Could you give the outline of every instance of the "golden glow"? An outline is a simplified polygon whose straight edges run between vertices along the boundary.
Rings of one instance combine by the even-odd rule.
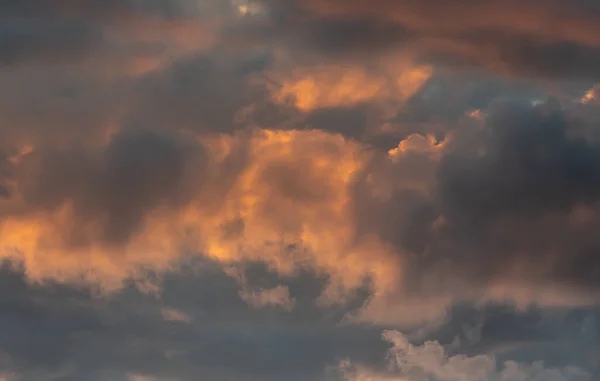
[[[251,132],[226,135],[196,136],[197,141],[206,147],[210,169],[202,175],[204,183],[190,203],[180,209],[156,208],[148,213],[137,232],[122,246],[103,245],[102,215],[83,224],[77,222],[74,203],[67,201],[53,211],[17,214],[0,220],[0,257],[22,263],[29,281],[42,282],[49,279],[78,285],[93,286],[102,292],[120,291],[125,280],[134,280],[142,292],[159,292],[159,286],[148,281],[145,271],[152,270],[160,274],[172,268],[184,254],[203,256],[220,263],[224,268],[235,267],[249,260],[263,262],[272,271],[284,276],[293,275],[300,269],[309,269],[329,280],[316,302],[322,307],[348,302],[356,290],[369,281],[373,295],[365,305],[346,319],[351,322],[368,322],[380,324],[412,323],[440,319],[454,299],[443,292],[428,296],[409,296],[404,291],[404,254],[385,242],[378,236],[359,232],[358,199],[354,190],[355,180],[366,175],[368,190],[386,199],[399,189],[412,189],[427,194],[440,159],[445,151],[447,140],[440,143],[432,136],[412,134],[387,153],[373,152],[360,143],[321,131],[289,131],[255,130]],[[584,304],[590,299],[572,299],[569,292],[525,290],[500,281],[475,295],[464,295],[466,299],[511,300],[522,306],[537,300],[546,305]],[[242,284],[241,298],[257,308],[272,306],[292,310],[295,303],[285,286],[268,289],[252,289],[252,285]],[[185,322],[192,318],[175,310],[163,310],[163,319]],[[430,227],[437,232],[444,227],[444,217],[439,217]],[[74,244],[68,233],[76,230],[85,244]],[[18,186],[11,202],[19,203]],[[21,153],[25,156],[30,148],[24,148]]]
[[[233,0],[233,6],[237,11],[240,15],[245,16],[259,15],[265,12],[265,8],[263,5],[253,2],[241,0]]]
[[[477,109],[470,112],[466,113],[467,116],[473,119],[478,120],[484,120],[486,116],[481,110]]]
[[[367,162],[368,157],[359,144],[346,141],[340,136],[317,131],[258,131],[251,139],[252,159],[233,187],[218,214],[202,222],[205,235],[207,254],[218,260],[227,262],[247,258],[265,261],[274,269],[282,273],[294,272],[299,263],[309,264],[317,270],[334,275],[336,286],[345,291],[359,286],[365,276],[376,276],[377,281],[382,287],[398,272],[393,263],[383,261],[390,251],[371,237],[368,241],[355,242],[355,230],[350,187],[355,176]],[[243,230],[236,236],[225,236],[222,229],[233,221],[243,221]]]
[[[157,209],[148,214],[140,231],[123,246],[118,248],[101,245],[101,217],[78,228],[88,245],[74,247],[64,232],[72,231],[74,211],[72,204],[67,202],[54,212],[4,219],[0,226],[1,255],[24,262],[29,278],[37,282],[49,278],[65,281],[98,283],[106,291],[118,289],[125,278],[139,278],[140,267],[164,271],[185,252],[195,252],[226,264],[248,259],[264,261],[275,271],[285,274],[293,273],[300,266],[309,266],[319,273],[331,275],[331,284],[320,302],[333,303],[343,300],[348,292],[362,285],[365,277],[372,276],[377,289],[390,288],[398,276],[398,261],[389,248],[374,237],[364,237],[357,240],[351,187],[356,176],[368,162],[370,156],[359,143],[346,140],[341,136],[318,131],[280,131],[258,130],[249,135],[215,136],[200,139],[207,148],[211,162],[215,167],[214,183],[208,184],[185,209],[174,211]],[[217,184],[227,174],[218,167],[239,152],[242,144],[247,151],[246,161],[239,171],[231,174],[230,188],[223,193]]]
[[[396,103],[407,100],[420,90],[432,74],[431,68],[426,66],[412,66],[408,64],[396,65],[382,65],[382,69],[370,71],[361,66],[344,66],[328,65],[294,70],[290,75],[278,74],[272,74],[274,82],[280,86],[272,89],[273,99],[279,103],[291,102],[297,109],[306,112],[319,108],[348,107],[368,101],[388,102],[392,101]]]
[[[34,151],[34,146],[31,144],[26,144],[20,148],[16,154],[8,158],[9,162],[14,165],[18,165],[21,161],[23,157],[29,154]]]
[[[432,135],[425,136],[418,134],[412,134],[407,138],[403,140],[399,143],[398,147],[392,149],[388,152],[393,161],[398,161],[404,153],[411,151],[420,152],[439,152],[444,146],[443,142],[438,144],[436,137]]]
[[[324,108],[353,105],[372,98],[381,91],[384,85],[381,81],[372,79],[368,77],[364,70],[356,70],[340,71],[337,76],[329,71],[328,68],[324,68],[319,72],[310,74],[295,81],[287,82],[278,90],[274,96],[275,100],[282,103],[288,99],[292,99],[296,107],[303,111],[310,111],[316,108]]]
[[[585,104],[593,101],[597,99],[600,87],[594,87],[587,92],[581,100],[581,102]]]

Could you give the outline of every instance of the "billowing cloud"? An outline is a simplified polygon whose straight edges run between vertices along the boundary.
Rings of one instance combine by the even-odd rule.
[[[354,366],[350,361],[345,361],[340,364],[340,369],[345,375],[345,379],[358,381],[365,380],[411,381],[416,380],[428,381],[433,380],[470,380],[489,381],[493,380],[520,381],[548,380],[567,381],[585,381],[590,380],[591,375],[575,367],[568,367],[564,369],[547,368],[540,362],[525,364],[509,361],[505,362],[498,367],[496,359],[488,355],[467,356],[463,355],[449,356],[443,346],[439,342],[429,341],[421,345],[414,345],[410,343],[406,336],[397,331],[385,331],[382,337],[393,345],[388,351],[389,361],[389,372],[378,372],[358,365]]]
[[[405,63],[398,62],[399,57],[395,57],[395,62],[368,70],[366,67],[330,66],[303,69],[295,67],[292,73],[278,78],[278,74],[272,74],[270,80],[279,85],[273,89],[273,97],[276,102],[281,103],[290,102],[301,111],[309,111],[319,108],[351,107],[364,102],[374,101],[396,103],[396,107],[416,93],[431,76],[431,68],[424,66],[415,66]]]
[[[506,1],[319,0],[9,1],[0,3],[0,286],[0,322],[9,329],[0,338],[0,373],[10,380],[324,380],[369,380],[591,381],[600,375],[598,346],[600,182],[599,8],[589,1],[535,0],[530,2]],[[324,371],[344,358],[352,359],[333,375]]]
[[[364,253],[374,250],[384,257],[387,249],[371,238],[355,240],[350,195],[353,177],[367,161],[368,154],[357,143],[347,142],[340,136],[317,132],[279,132],[263,131],[235,137],[219,136],[201,143],[182,141],[173,135],[132,129],[114,135],[106,147],[95,153],[81,152],[77,148],[44,153],[34,150],[23,157],[15,168],[15,196],[7,201],[7,213],[2,230],[4,256],[25,260],[28,273],[35,279],[53,276],[77,278],[90,270],[90,277],[126,277],[137,266],[163,268],[183,253],[184,247],[225,262],[251,259],[265,261],[278,271],[291,273],[300,262],[334,276],[333,282],[344,290],[359,287],[364,276],[377,275],[376,283],[389,283],[395,275],[390,264],[367,263]],[[321,229],[329,229],[333,240],[320,236]],[[342,263],[343,257],[358,263]]]
[[[597,144],[568,135],[571,129],[567,112],[549,103],[537,106],[503,103],[490,108],[488,116],[440,140],[413,134],[385,153],[335,134],[317,131],[279,131],[261,130],[233,135],[212,134],[188,138],[182,135],[144,130],[125,130],[114,135],[97,153],[72,148],[46,152],[34,148],[13,164],[13,196],[5,200],[6,208],[2,231],[4,256],[24,262],[31,279],[80,279],[81,275],[110,289],[129,277],[140,277],[146,269],[165,271],[187,252],[197,253],[227,265],[261,260],[274,272],[291,277],[301,269],[309,269],[330,279],[317,302],[324,305],[348,302],[356,291],[366,286],[373,294],[362,309],[349,319],[382,323],[438,320],[455,301],[507,300],[524,306],[530,303],[551,306],[596,304],[594,238],[597,166]],[[256,307],[277,304],[289,309],[293,304],[284,287],[243,291],[241,297]]]

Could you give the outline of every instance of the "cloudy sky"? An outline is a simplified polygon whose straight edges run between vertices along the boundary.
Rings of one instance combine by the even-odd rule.
[[[600,5],[594,0],[127,0],[0,0],[0,381],[600,381]]]

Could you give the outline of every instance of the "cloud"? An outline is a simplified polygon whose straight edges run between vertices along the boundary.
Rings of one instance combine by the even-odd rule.
[[[0,323],[8,328],[0,338],[0,369],[18,380],[287,380],[347,379],[524,381],[596,379],[599,369],[598,341],[600,140],[598,7],[585,0],[479,1],[391,1],[277,0],[59,1],[0,1],[0,260]],[[326,365],[352,358],[336,375],[322,374]]]
[[[93,153],[74,147],[63,150],[35,149],[21,159],[14,171],[17,194],[7,201],[9,208],[2,221],[3,255],[24,261],[31,278],[40,280],[47,276],[54,276],[75,279],[89,270],[91,277],[107,278],[124,276],[131,268],[120,266],[125,262],[136,263],[136,258],[122,256],[151,211],[161,207],[177,209],[196,193],[196,180],[188,176],[202,173],[204,154],[200,147],[183,143],[173,136],[159,132],[144,130],[127,130],[114,135],[107,146]],[[152,254],[142,251],[135,254],[141,266]],[[172,253],[161,259],[156,257],[150,262],[166,265]]]
[[[517,380],[522,381],[545,380],[569,381],[574,380],[586,381],[591,379],[591,375],[575,367],[567,367],[563,369],[547,368],[540,362],[529,364],[524,364],[511,361],[506,361],[498,367],[496,359],[488,355],[467,356],[463,355],[448,356],[444,347],[440,343],[433,341],[428,341],[421,345],[412,345],[405,335],[397,331],[385,331],[381,337],[393,345],[388,351],[389,367],[389,372],[380,372],[344,361],[340,365],[341,370],[347,380],[400,380],[404,381],[421,380],[438,380],[442,381],[459,380],[477,380],[481,381],[502,380]]]
[[[128,381],[166,381],[165,379],[161,378],[157,378],[152,376],[148,376],[139,374],[132,374],[128,375]],[[167,379],[170,380],[175,380],[173,379]]]
[[[302,264],[331,276],[331,285],[323,300],[340,300],[370,277],[383,287],[397,277],[395,260],[378,241],[367,237],[356,240],[353,231],[349,187],[368,157],[359,144],[346,140],[340,136],[315,131],[299,132],[258,131],[237,136],[220,135],[206,138],[201,144],[182,140],[176,135],[148,130],[127,130],[114,135],[104,148],[92,153],[71,149],[45,152],[35,149],[20,161],[16,173],[18,195],[8,201],[12,211],[2,220],[3,256],[23,262],[31,279],[42,280],[48,277],[74,281],[83,277],[110,289],[118,287],[120,281],[139,273],[145,267],[164,271],[188,249],[225,263],[250,260],[262,260],[279,273],[293,273]],[[384,263],[370,263],[364,255],[368,253],[390,259]],[[324,228],[337,238],[333,242],[320,234]]]
[[[172,56],[207,49],[214,41],[214,30],[208,20],[197,17],[199,9],[189,1],[169,1],[160,6],[156,4],[141,5],[134,2],[101,2],[95,1],[42,3],[28,0],[17,6],[12,0],[0,8],[0,18],[3,32],[0,47],[2,54],[0,65],[14,68],[69,65],[73,68],[91,68],[97,75],[101,72],[111,75],[135,76],[149,72],[166,65]]]
[[[218,380],[241,378],[253,380],[276,380],[285,377],[292,380],[312,379],[321,376],[325,364],[336,361],[338,355],[358,357],[367,361],[372,352],[380,354],[386,349],[371,329],[359,330],[338,326],[335,321],[320,318],[321,314],[302,301],[297,304],[294,314],[276,309],[256,309],[239,299],[236,282],[223,272],[218,264],[205,263],[199,268],[186,267],[185,274],[175,271],[167,274],[160,300],[154,295],[147,295],[129,287],[106,298],[69,285],[49,282],[43,285],[29,285],[23,273],[2,267],[0,279],[3,289],[1,322],[12,332],[0,338],[0,360],[6,374],[20,375],[20,380],[63,378],[69,380],[107,378],[126,381],[128,375],[142,375],[159,380],[195,380],[209,376]],[[163,319],[161,312],[165,306],[188,312],[198,318],[184,324],[175,324]]]
[[[290,291],[287,285],[278,285],[268,288],[258,288],[250,283],[246,274],[245,268],[237,268],[230,268],[226,269],[226,273],[237,281],[241,288],[238,294],[242,300],[257,309],[272,307],[279,307],[286,311],[290,312],[294,307],[296,303],[296,300],[290,296]]]
[[[364,66],[338,65],[302,68],[294,67],[292,73],[285,75],[275,73],[270,75],[270,81],[279,84],[273,90],[273,97],[276,103],[290,102],[298,109],[305,112],[320,108],[350,107],[359,104],[372,101],[387,102],[399,104],[408,99],[418,91],[431,76],[432,68],[425,66],[418,66],[400,62],[397,56],[394,62],[385,63],[376,68],[365,68]]]
[[[587,92],[581,100],[582,104],[583,103],[597,102],[600,98],[600,86],[595,86]]]
[[[261,289],[256,291],[244,290],[240,291],[240,297],[249,304],[257,308],[262,308],[272,306],[278,306],[287,311],[291,311],[294,308],[295,300],[289,296],[289,289],[285,286],[280,285],[270,289]]]
[[[482,237],[482,245],[500,237],[495,234],[504,234],[505,244],[511,245],[522,266],[531,261],[542,261],[554,270],[540,269],[541,273],[553,274],[553,281],[592,286],[591,278],[575,269],[579,260],[587,263],[587,253],[595,243],[585,238],[585,227],[594,220],[578,219],[579,210],[593,210],[597,199],[596,185],[598,160],[597,145],[578,137],[568,137],[571,132],[569,116],[559,109],[548,109],[544,106],[536,107],[503,104],[493,109],[487,122],[486,136],[480,149],[481,154],[474,150],[470,154],[458,153],[447,155],[440,167],[438,187],[446,218],[467,229],[471,229]],[[536,225],[547,232],[553,227],[563,231],[556,240],[567,239],[570,243],[563,246],[554,240],[554,250],[562,246],[565,254],[547,255],[543,238],[536,236]],[[517,220],[532,224],[525,236],[502,226],[509,221],[518,226]],[[502,249],[502,263],[508,263],[508,250]],[[582,245],[592,245],[578,250],[575,241]],[[581,253],[568,257],[566,251]],[[560,258],[569,258],[567,266]],[[485,260],[489,261],[494,257],[489,254]],[[529,274],[529,278],[535,278],[536,274]]]
[[[510,102],[493,105],[481,129],[469,125],[449,136],[443,144],[436,146],[434,140],[412,137],[390,152],[391,166],[376,165],[382,174],[376,178],[372,172],[359,183],[357,198],[365,232],[377,232],[382,241],[395,244],[395,253],[402,255],[404,274],[396,289],[385,297],[372,299],[352,320],[369,321],[391,324],[396,318],[407,321],[411,315],[434,321],[459,299],[515,303],[523,308],[531,304],[547,306],[577,306],[597,304],[594,256],[596,242],[592,235],[596,221],[597,192],[596,188],[597,144],[582,137],[573,122],[572,110],[563,110],[551,102],[536,106]],[[407,154],[403,147],[414,147],[410,155],[398,157],[399,153]],[[394,183],[392,173],[397,175],[398,182]],[[402,172],[403,165],[412,171]]]
[[[84,226],[86,221],[105,213],[105,225],[101,229],[98,241],[110,243],[122,243],[128,240],[140,222],[146,208],[152,208],[162,202],[177,204],[178,200],[167,200],[171,197],[180,197],[185,201],[185,195],[176,191],[185,181],[187,161],[197,160],[195,170],[201,171],[203,153],[201,148],[192,146],[185,147],[185,143],[178,142],[176,138],[160,132],[131,130],[120,132],[114,135],[104,150],[96,155],[76,151],[43,152],[34,151],[25,157],[20,166],[24,178],[18,180],[24,203],[39,210],[51,210],[68,202],[72,204],[76,214],[74,218],[78,227]],[[77,241],[77,234],[73,231],[65,231],[70,235]]]
[[[316,302],[323,307],[350,303],[358,291],[366,288],[372,294],[361,309],[348,313],[348,322],[369,322],[383,325],[441,321],[456,301],[507,301],[524,307],[532,303],[544,306],[579,306],[597,303],[593,254],[598,190],[596,184],[597,148],[595,142],[572,136],[569,113],[551,102],[536,106],[511,102],[494,104],[475,128],[471,121],[439,142],[434,136],[410,135],[387,153],[342,136],[317,130],[291,131],[257,130],[235,134],[213,133],[198,135],[142,129],[124,130],[113,135],[105,146],[89,152],[75,148],[35,149],[20,158],[14,170],[15,196],[7,200],[8,210],[2,225],[4,256],[24,263],[29,278],[37,282],[49,278],[96,284],[108,290],[118,289],[127,278],[135,278],[144,287],[145,272],[168,270],[187,253],[204,256],[228,266],[263,261],[271,271],[290,278],[305,268],[328,279]],[[248,283],[239,295],[257,308],[275,303],[289,310],[294,304],[283,285],[255,289]]]
[[[267,97],[267,90],[261,85],[251,82],[252,76],[263,71],[270,61],[270,55],[210,55],[202,53],[187,55],[171,63],[162,70],[151,73],[132,84],[128,94],[132,98],[126,101],[127,108],[123,111],[125,122],[137,125],[150,125],[178,131],[189,130],[201,133],[210,132],[230,132],[247,128],[253,121],[244,120],[244,111],[261,105]]]
[[[597,64],[599,36],[594,26],[598,21],[598,10],[587,1],[567,1],[539,0],[524,5],[520,2],[487,0],[476,4],[461,2],[450,5],[442,1],[419,2],[407,0],[393,2],[377,1],[368,4],[357,1],[300,0],[280,1],[263,0],[283,21],[277,31],[292,43],[303,42],[299,45],[335,54],[360,55],[370,51],[379,54],[391,50],[402,50],[424,61],[453,67],[482,68],[503,74],[552,78],[598,78]]]
[[[166,321],[177,322],[181,322],[189,324],[193,319],[191,316],[179,310],[171,308],[164,308],[160,311],[162,316]]]
[[[104,43],[101,32],[92,25],[87,25],[82,22],[75,21],[59,23],[48,23],[48,25],[36,25],[34,19],[29,23],[21,21],[4,21],[3,22],[2,53],[2,65],[13,65],[21,61],[45,59],[49,61],[53,59],[58,60],[79,59],[89,45]]]

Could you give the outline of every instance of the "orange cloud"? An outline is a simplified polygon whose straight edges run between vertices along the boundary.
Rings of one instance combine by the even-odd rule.
[[[71,237],[65,237],[65,232],[72,230],[72,206],[67,203],[50,215],[41,213],[20,217],[4,218],[0,225],[0,237],[2,244],[0,254],[3,258],[23,263],[26,275],[31,281],[40,282],[50,279],[55,281],[97,286],[104,291],[109,292],[119,289],[127,278],[143,278],[143,267],[164,271],[169,267],[170,262],[180,254],[157,246],[153,247],[154,239],[145,240],[142,235],[123,248],[106,247],[98,241],[81,248],[70,248],[67,240]],[[94,221],[82,229],[89,239],[98,235]]]
[[[49,278],[69,282],[90,282],[99,284],[106,290],[118,289],[125,278],[142,278],[143,268],[164,271],[187,249],[227,264],[247,260],[262,260],[281,274],[291,274],[300,266],[308,266],[321,273],[331,275],[331,284],[322,298],[324,303],[342,302],[350,291],[362,285],[371,276],[375,289],[391,288],[398,280],[399,264],[388,247],[373,237],[357,237],[351,189],[355,176],[364,168],[370,156],[360,144],[346,140],[340,136],[317,131],[298,131],[278,132],[263,130],[251,134],[201,139],[207,146],[214,172],[207,174],[208,182],[186,207],[174,210],[162,207],[153,208],[146,216],[139,230],[122,247],[102,244],[102,215],[78,225],[76,231],[89,244],[73,245],[74,237],[68,236],[74,229],[76,205],[68,201],[52,211],[29,213],[4,219],[0,226],[1,253],[3,257],[23,262],[28,276],[36,282]],[[245,145],[248,154],[240,170],[232,174],[230,179],[224,180],[226,163]],[[219,178],[230,183],[224,193],[219,184]]]
[[[582,97],[581,102],[585,104],[587,103],[600,101],[600,85],[598,85],[586,92],[586,94]]]
[[[322,306],[347,303],[357,289],[369,285],[372,295],[361,309],[347,316],[348,322],[367,322],[385,325],[439,320],[456,299],[480,301],[494,300],[511,301],[522,305],[536,301],[545,305],[564,305],[572,293],[565,289],[532,284],[518,288],[508,274],[472,292],[468,280],[455,279],[455,274],[438,274],[438,268],[431,274],[411,273],[415,258],[400,246],[385,240],[379,230],[394,229],[408,214],[411,205],[393,198],[404,192],[430,198],[439,163],[448,148],[447,142],[437,142],[432,136],[410,135],[387,153],[370,150],[363,144],[323,131],[286,131],[256,130],[231,135],[218,134],[196,137],[197,143],[205,148],[207,165],[201,169],[196,160],[182,181],[187,187],[182,195],[193,192],[185,203],[153,202],[141,215],[141,221],[125,242],[106,242],[107,216],[96,208],[81,217],[81,195],[75,193],[51,208],[28,207],[22,193],[26,183],[15,183],[15,198],[0,201],[0,210],[9,211],[0,222],[0,257],[22,263],[28,278],[35,283],[51,280],[94,286],[105,292],[119,290],[125,281],[134,280],[144,291],[157,292],[157,285],[147,282],[147,271],[163,272],[169,270],[186,254],[200,255],[222,264],[224,268],[238,268],[248,261],[260,261],[283,277],[295,275],[299,269],[308,269],[329,280],[316,302]],[[278,306],[288,310],[295,305],[286,286],[260,290],[239,279],[242,299],[255,307]],[[444,234],[444,219],[442,215],[425,228],[437,234]],[[571,302],[577,305],[591,303],[593,299],[582,297]],[[76,192],[92,189],[89,184],[77,184]],[[356,192],[359,181],[367,187],[367,193]],[[17,172],[26,160],[20,158],[14,160]],[[35,148],[27,148],[20,155],[35,154]],[[375,226],[365,230],[363,219]],[[391,204],[394,208],[391,217],[387,214]],[[178,193],[180,188],[167,188]]]
[[[291,102],[297,109],[306,112],[321,108],[347,107],[370,101],[382,103],[391,103],[396,107],[419,91],[432,75],[432,68],[428,66],[413,65],[397,57],[391,59],[386,59],[375,68],[368,68],[364,66],[351,63],[344,65],[336,65],[332,64],[309,67],[295,68],[289,73],[275,71],[269,74],[272,83],[277,84],[272,86],[272,96],[275,102],[280,103]]]
[[[191,323],[193,320],[192,316],[189,315],[184,312],[177,309],[171,308],[164,308],[161,310],[161,314],[164,320],[174,322]]]
[[[369,155],[360,144],[345,140],[340,136],[317,131],[293,131],[283,132],[259,131],[250,138],[250,158],[246,167],[230,190],[217,214],[200,222],[206,234],[205,245],[208,255],[215,259],[226,262],[244,259],[262,260],[281,273],[292,273],[298,265],[306,265],[331,276],[332,284],[323,298],[331,302],[343,299],[348,291],[360,286],[366,277],[372,276],[377,287],[385,288],[396,282],[399,271],[390,254],[390,249],[372,237],[360,238],[357,242],[351,187],[356,176],[366,165]]]

